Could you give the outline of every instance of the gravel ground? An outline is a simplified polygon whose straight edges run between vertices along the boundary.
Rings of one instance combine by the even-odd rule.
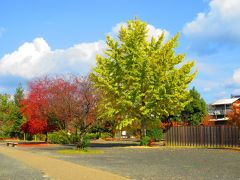
[[[35,152],[86,166],[111,172],[133,179],[207,179],[240,179],[240,152],[236,151],[216,149],[205,149],[183,148],[173,148],[169,147],[151,148],[123,147],[114,147],[114,143],[108,143],[106,146],[97,144],[92,147],[91,148],[104,150],[105,154],[85,155],[61,155],[56,153],[56,150],[70,148],[66,146],[53,147],[23,148],[18,149]]]
[[[96,180],[94,179],[101,180],[124,180],[127,178],[120,176],[116,175],[112,173],[91,168],[66,161],[55,158],[49,157],[45,155],[41,155],[41,153],[34,153],[26,151],[21,150],[18,148],[4,147],[0,147],[0,153],[14,158],[14,160],[23,162],[23,163],[28,165],[36,169],[42,170],[45,174],[47,174],[50,179],[69,180],[78,180],[76,179],[85,180]],[[28,177],[27,179],[33,179],[32,177]],[[23,178],[19,178],[20,180]]]
[[[39,171],[32,168],[14,159],[4,155],[0,154],[0,179],[3,180],[38,180],[49,179],[46,177],[44,177],[45,175]]]

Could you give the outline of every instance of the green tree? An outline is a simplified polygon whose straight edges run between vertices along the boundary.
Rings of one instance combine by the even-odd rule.
[[[180,113],[189,102],[188,97],[189,92],[187,89],[189,84],[195,76],[196,72],[190,73],[194,65],[194,61],[183,63],[185,54],[175,54],[175,49],[178,45],[178,41],[179,33],[164,43],[164,34],[156,38],[152,38],[148,42],[148,33],[147,24],[138,19],[127,21],[127,27],[121,27],[117,40],[109,36],[106,37],[107,48],[104,56],[97,55],[97,65],[91,74],[91,79],[102,94],[103,97],[100,104],[101,113],[100,117],[106,117],[106,119],[114,119],[119,123],[118,128],[120,129],[130,124],[135,121],[139,121],[141,125],[141,137],[146,136],[146,125],[150,122],[159,120],[161,116],[168,116]]]
[[[190,99],[192,99],[192,101],[186,106],[185,107],[181,114],[181,120],[187,122],[191,125],[198,125],[202,122],[203,118],[207,115],[208,111],[207,112],[207,107],[206,103],[202,97],[201,99],[201,97],[197,90],[196,90],[194,86],[190,91]]]
[[[0,135],[1,133],[3,137],[4,136],[18,137],[22,135],[20,128],[21,125],[23,121],[23,116],[20,110],[21,106],[21,104],[20,102],[24,95],[23,93],[23,89],[20,84],[20,86],[16,89],[16,91],[12,99],[10,94],[1,94],[0,97]]]
[[[16,136],[18,137],[22,135],[22,133],[20,127],[22,124],[24,120],[23,115],[21,111],[21,101],[24,97],[24,91],[21,85],[21,83],[16,89],[14,96],[13,106],[12,107],[10,117],[11,115],[11,120],[13,121],[13,125],[11,131],[11,136]]]
[[[12,122],[10,117],[12,106],[13,105],[10,101],[10,95],[6,94],[0,94],[0,136],[9,136],[10,132],[11,132]]]

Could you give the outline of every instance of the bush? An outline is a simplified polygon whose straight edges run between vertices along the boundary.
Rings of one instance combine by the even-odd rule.
[[[140,146],[148,146],[151,140],[152,139],[148,136],[146,136],[141,139],[140,140]]]
[[[87,133],[85,136],[89,139],[98,139],[100,135],[97,133]]]
[[[89,142],[90,142],[88,137],[86,136],[84,136],[82,143],[82,147],[81,145],[82,149],[87,149],[85,148],[89,147]]]
[[[0,134],[0,138],[2,139],[6,138],[10,138],[9,137],[3,134]]]
[[[49,134],[48,137],[48,138],[51,143],[58,144],[68,144],[72,143],[73,139],[73,135],[68,135],[66,131],[61,130],[61,131],[54,132]]]
[[[153,139],[154,141],[158,141],[162,140],[163,136],[163,130],[159,128],[156,127],[152,129],[147,131],[147,135]]]
[[[112,138],[112,134],[108,133],[101,133],[100,137],[104,139],[105,138]]]

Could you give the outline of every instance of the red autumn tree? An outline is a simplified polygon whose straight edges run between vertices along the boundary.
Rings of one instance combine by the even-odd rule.
[[[48,131],[53,131],[55,127],[49,123],[48,99],[48,90],[51,81],[48,78],[44,77],[46,78],[36,80],[29,83],[29,92],[27,98],[21,101],[22,106],[21,110],[27,120],[22,126],[22,130],[26,133],[33,134],[45,133],[46,135]],[[47,136],[46,139],[47,141]]]
[[[22,110],[28,121],[24,125],[22,129],[32,134],[47,132],[58,129],[70,129],[74,127],[80,129],[80,134],[78,140],[77,147],[82,149],[83,138],[84,136],[92,126],[95,121],[95,116],[98,98],[98,97],[93,88],[91,83],[88,78],[77,77],[73,76],[64,76],[66,77],[46,78],[42,78],[30,83],[29,88],[29,93],[27,98],[23,102],[24,107]]]
[[[97,105],[99,98],[99,97],[96,93],[95,89],[94,89],[91,81],[87,78],[74,78],[72,82],[74,84],[76,88],[76,92],[73,96],[74,101],[73,99],[72,113],[73,119],[72,118],[73,125],[79,129],[80,131],[79,140],[78,138],[77,148],[85,148],[81,145],[83,145],[83,139],[85,135],[96,121],[96,113]]]
[[[51,84],[48,88],[48,106],[49,116],[56,120],[55,123],[58,129],[64,130],[65,129],[70,129],[71,127],[71,121],[73,121],[73,114],[74,106],[76,99],[74,99],[74,95],[75,97],[78,92],[77,91],[77,85],[73,83],[72,84],[73,80],[74,79],[79,77],[75,77],[71,76],[72,77],[58,77],[54,79],[51,80]]]
[[[42,120],[34,119],[36,120],[30,119],[21,126],[21,129],[26,133],[33,134],[31,135],[42,133],[46,131],[46,127],[47,127],[46,121]]]
[[[240,127],[240,101],[236,101],[238,102],[233,103],[232,107],[232,111],[227,114],[229,115],[227,115],[229,119],[229,123],[233,125],[235,125],[239,127]]]

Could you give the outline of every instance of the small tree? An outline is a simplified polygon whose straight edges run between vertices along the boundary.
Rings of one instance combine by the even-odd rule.
[[[47,143],[47,136],[48,132],[50,132],[58,128],[57,127],[56,125],[52,123],[52,115],[49,110],[49,101],[52,96],[49,92],[49,90],[51,86],[51,80],[46,77],[43,78],[37,79],[29,83],[29,90],[28,88],[29,93],[27,94],[26,98],[21,101],[21,111],[24,115],[26,119],[26,122],[21,126],[22,130],[26,133],[32,134],[37,134],[42,133],[46,134],[46,138],[45,140]]]
[[[108,119],[116,119],[119,123],[118,128],[120,129],[138,120],[141,125],[141,137],[146,136],[146,126],[149,121],[154,121],[158,120],[163,116],[179,114],[189,102],[188,95],[188,85],[193,79],[196,73],[191,74],[192,69],[194,62],[183,63],[185,54],[175,54],[175,48],[177,47],[179,34],[164,42],[164,33],[157,38],[153,38],[148,42],[148,33],[147,24],[138,19],[127,21],[127,27],[121,27],[117,39],[107,36],[106,40],[107,46],[104,56],[97,55],[97,65],[91,74],[91,78],[95,85],[103,96],[100,105],[103,111],[102,116]]]
[[[96,113],[97,105],[99,98],[91,83],[88,78],[77,78],[73,81],[76,86],[76,93],[74,97],[73,116],[73,120],[72,118],[73,125],[79,129],[80,131],[79,137],[78,139],[77,148],[82,149],[84,148],[84,139],[85,135],[91,128],[96,121],[96,116],[95,118]]]
[[[11,114],[13,107],[13,102],[9,99],[11,99],[9,94],[0,94],[0,136],[10,136],[11,130],[13,125],[13,121],[11,119]]]
[[[186,105],[184,109],[181,113],[181,120],[188,123],[188,124],[193,125],[200,125],[203,120],[206,115],[207,117],[208,112],[207,110],[207,106],[204,100],[200,95],[195,88],[194,86],[190,91],[189,98],[192,101],[187,105]]]
[[[83,148],[84,142],[84,136],[90,129],[95,121],[95,113],[97,105],[98,97],[94,90],[90,81],[86,78],[71,76],[64,76],[66,77],[47,78],[49,77],[41,78],[30,83],[29,88],[29,93],[26,99],[22,101],[23,105],[22,110],[28,120],[22,127],[24,131],[31,134],[42,133],[46,133],[50,131],[57,130],[66,130],[76,128],[80,129],[80,133],[77,142],[77,148]]]
[[[21,85],[19,85],[16,89],[16,91],[14,95],[14,99],[12,108],[11,113],[11,120],[13,121],[13,125],[11,131],[11,135],[16,137],[22,136],[21,127],[24,121],[23,115],[21,111],[21,102],[24,98],[24,91]]]
[[[230,124],[235,125],[239,127],[240,127],[240,101],[236,101],[238,102],[233,103],[232,107],[232,111],[227,114],[229,115],[227,115],[229,119]]]

